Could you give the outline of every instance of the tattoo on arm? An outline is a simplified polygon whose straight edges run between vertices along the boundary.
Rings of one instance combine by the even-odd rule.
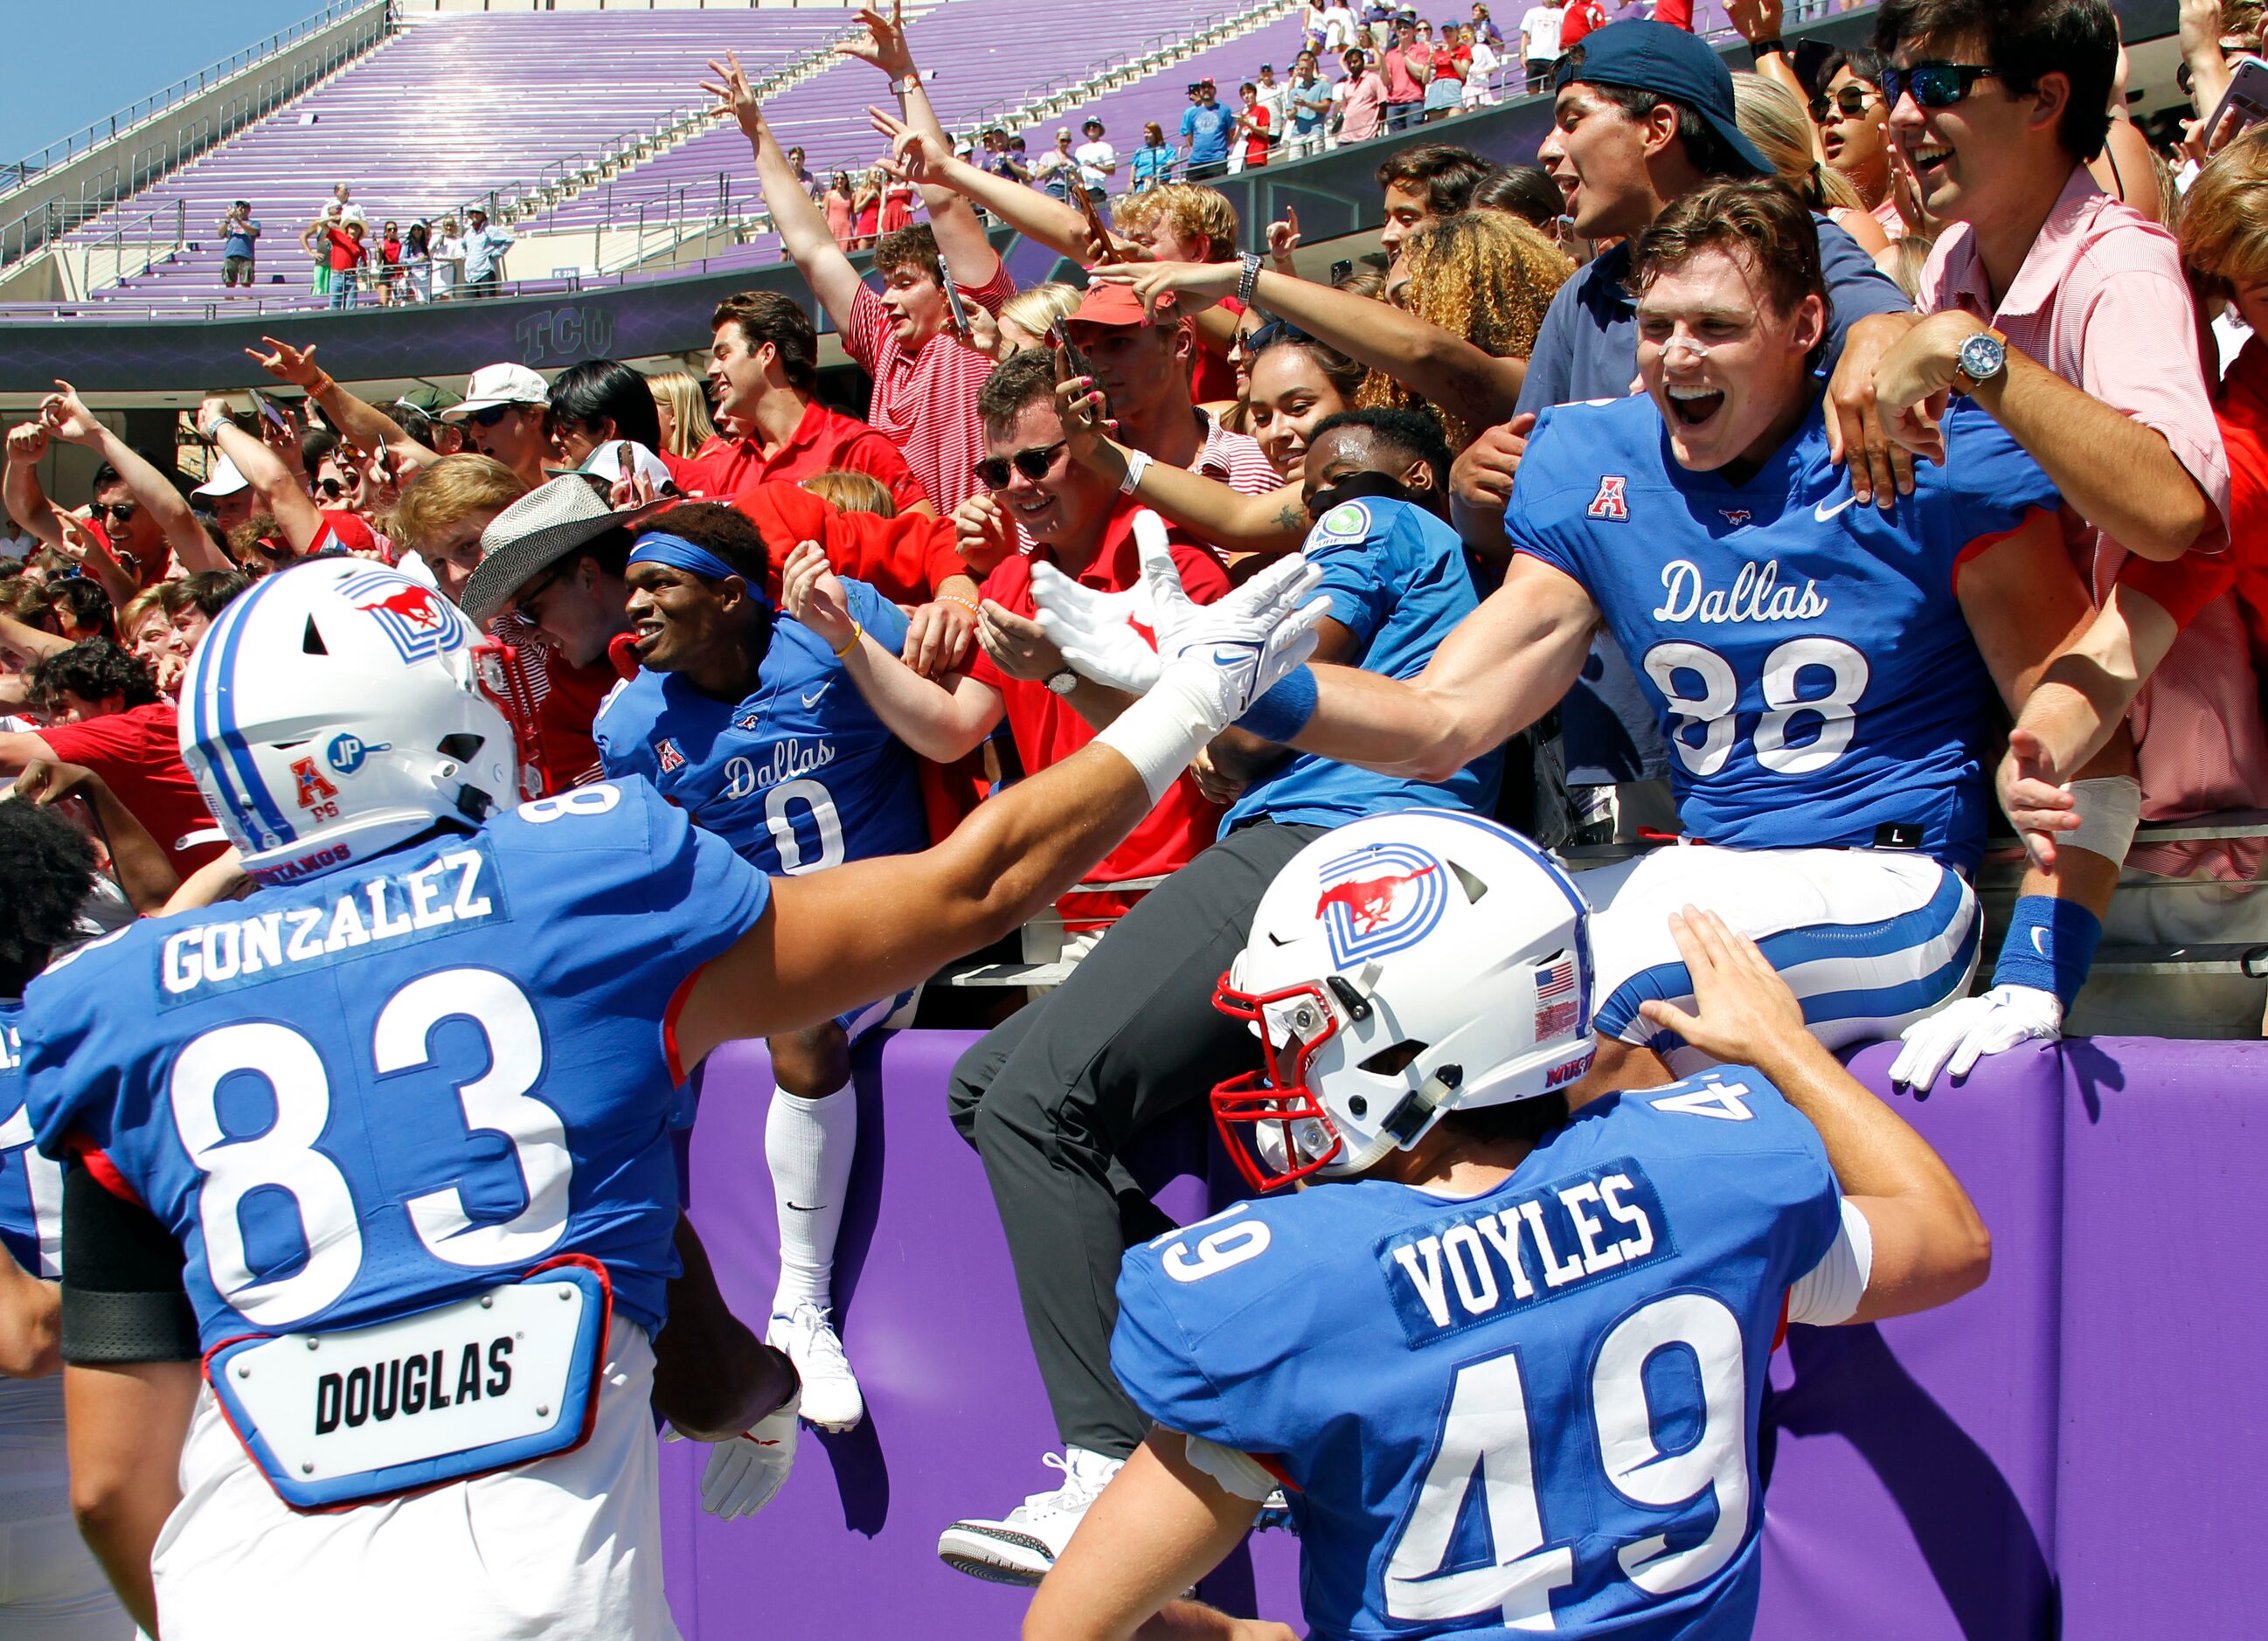
[[[1295,529],[1304,527],[1311,522],[1307,509],[1301,504],[1295,503],[1287,503],[1278,513],[1275,522],[1280,526],[1286,529]]]

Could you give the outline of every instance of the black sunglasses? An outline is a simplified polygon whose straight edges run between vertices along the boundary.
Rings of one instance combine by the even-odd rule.
[[[470,413],[464,419],[468,423],[484,429],[492,428],[499,423],[504,416],[520,408],[519,405],[507,403],[489,406]]]
[[[342,482],[334,478],[326,478],[317,482],[313,489],[327,499],[335,500],[346,495],[347,486]]]
[[[93,519],[110,519],[121,525],[129,524],[138,511],[138,504],[129,501],[115,504],[91,504],[87,515]]]
[[[1999,77],[1999,71],[1987,66],[1926,61],[1903,70],[1885,65],[1881,73],[1882,94],[1886,106],[1894,108],[1909,92],[1919,107],[1933,109],[1951,107],[1968,98],[1978,79]]]
[[[532,626],[538,622],[537,607],[541,597],[567,575],[569,564],[563,561],[510,601],[512,612]]]
[[[1005,489],[1010,482],[1012,469],[1035,482],[1043,480],[1054,467],[1057,455],[1067,447],[1067,438],[1042,447],[1035,447],[1015,452],[1012,457],[989,457],[972,463],[972,472],[988,489],[997,491]]]
[[[1278,342],[1300,342],[1313,340],[1311,334],[1284,319],[1274,318],[1253,330],[1244,338],[1241,345],[1244,357],[1248,361],[1260,351]]]
[[[1861,86],[1845,86],[1831,98],[1823,94],[1811,99],[1810,111],[1815,125],[1824,125],[1832,118],[1856,118],[1864,114],[1870,100],[1869,94]]]

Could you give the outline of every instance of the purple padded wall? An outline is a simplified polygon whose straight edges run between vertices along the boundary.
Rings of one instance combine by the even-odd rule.
[[[1953,1307],[1875,1328],[1796,1331],[1775,1361],[1763,1441],[1770,1472],[1760,1637],[1774,1641],[1847,1634],[2000,1641],[2046,1637],[2232,1636],[2257,1631],[2250,1571],[2268,1517],[2252,1482],[2268,1469],[2268,1427],[2250,1395],[2264,1331],[2257,1302],[2257,1181],[2268,1170],[2268,1130],[2250,1119],[2268,1045],[2102,1039],[2012,1052],[1928,1102],[1898,1101],[1970,1187],[1996,1239],[1992,1282]],[[982,1170],[946,1120],[944,1087],[967,1034],[911,1033],[860,1056],[861,1147],[836,1282],[844,1337],[868,1392],[869,1423],[844,1439],[810,1435],[782,1498],[755,1520],[720,1525],[697,1510],[698,1447],[664,1448],[664,1506],[673,1606],[689,1641],[748,1634],[881,1636],[916,1627],[939,1641],[1013,1635],[1026,1597],[946,1571],[934,1557],[935,1534],[957,1513],[998,1512],[1055,1480],[1037,1459],[1056,1445]],[[776,1236],[761,1139],[770,1078],[761,1049],[728,1049],[711,1066],[694,1146],[693,1212],[735,1309],[760,1318],[770,1299]],[[1296,1542],[1270,1533],[1209,1581],[1204,1593],[1238,1610],[1297,1620]],[[1170,1212],[1201,1212],[1209,1172],[1194,1129],[1167,1138],[1151,1162]],[[1880,1090],[1890,1051],[1875,1047],[1853,1063]]]

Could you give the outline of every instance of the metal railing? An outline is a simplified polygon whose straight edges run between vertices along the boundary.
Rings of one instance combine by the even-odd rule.
[[[0,199],[13,188],[25,186],[33,176],[125,133],[132,128],[308,36],[364,10],[385,15],[389,0],[332,0],[319,11],[121,109],[5,166],[0,166],[0,176],[15,179],[0,188]]]

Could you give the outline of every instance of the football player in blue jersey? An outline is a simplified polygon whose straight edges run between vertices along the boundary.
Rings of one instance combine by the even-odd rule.
[[[0,1631],[32,1641],[122,1641],[130,1626],[71,1517],[59,1351],[63,1174],[59,1166],[33,1148],[18,1027],[23,988],[75,934],[96,874],[96,856],[87,836],[56,811],[26,801],[0,802]]]
[[[136,1619],[174,1641],[271,1635],[665,1637],[650,1385],[680,1206],[671,1137],[687,1072],[724,1040],[784,1032],[915,984],[949,957],[999,937],[1063,890],[1145,814],[1198,750],[1314,644],[1313,572],[1294,563],[1182,622],[1160,685],[1086,750],[988,804],[936,850],[770,880],[639,780],[587,786],[516,806],[513,733],[482,687],[489,662],[476,628],[431,588],[357,560],[316,560],[268,578],[222,612],[184,681],[183,756],[261,888],[249,901],[136,924],[51,968],[27,988],[19,1027],[33,1135],[64,1173],[63,1358],[72,1453],[107,1452],[102,1486],[80,1490],[81,1520]],[[767,1497],[784,1480],[796,1431],[793,1366],[773,1352],[750,1400],[745,1491]]]
[[[766,545],[754,524],[729,506],[695,503],[675,509],[640,535],[628,559],[629,617],[642,671],[608,697],[593,730],[608,778],[637,774],[762,872],[793,876],[876,856],[917,852],[930,842],[912,754],[878,718],[824,640],[765,600]],[[850,1046],[909,1000],[898,993],[767,1041],[777,1084],[765,1124],[765,1159],[771,1174],[780,1233],[780,1271],[767,1339],[793,1359],[802,1384],[801,1417],[826,1430],[848,1431],[863,1417],[863,1399],[831,1321],[833,1260],[858,1134],[857,1099],[849,1093]],[[857,625],[897,654],[909,629],[906,614],[865,582],[843,582]]]
[[[1968,872],[1982,851],[1987,789],[1980,772],[1993,697],[2020,707],[2058,650],[2093,617],[2060,541],[2054,486],[1992,418],[1957,401],[1943,416],[1946,454],[1889,513],[1854,504],[1845,471],[1831,463],[1813,361],[1827,324],[1816,237],[1809,212],[1779,183],[1744,181],[1705,188],[1668,207],[1635,253],[1642,395],[1546,410],[1530,441],[1506,517],[1516,553],[1502,586],[1410,682],[1336,666],[1295,671],[1263,711],[1285,710],[1298,748],[1420,776],[1448,769],[1538,718],[1565,695],[1602,622],[1630,657],[1669,739],[1685,840],[1587,879],[1599,909],[1601,1079],[1625,1086],[1633,1056],[1665,1060],[1678,1045],[1638,1005],[1690,995],[1666,916],[1688,901],[1715,909],[1761,945],[1798,992],[1814,1031],[1830,1047],[1892,1034],[1943,1009],[1961,1040],[1906,1071],[1926,1090],[1945,1056],[2052,1034],[2086,974],[2125,843],[2115,805],[2096,806],[2095,831],[2066,836],[2053,866],[2030,869],[1986,997],[1966,998],[1980,935]],[[2085,772],[2131,791],[2132,745],[2122,737]]]
[[[1721,1062],[1690,1081],[1598,1099],[1571,1117],[1565,1093],[1593,1058],[1591,916],[1576,884],[1513,832],[1471,815],[1417,810],[1353,823],[1310,845],[1273,882],[1219,993],[1220,1009],[1257,1031],[1267,1070],[1219,1086],[1213,1111],[1233,1157],[1263,1188],[1320,1179],[1322,1188],[1245,1203],[1130,1252],[1122,1272],[1112,1365],[1153,1424],[1143,1446],[1097,1501],[1033,1601],[1022,1632],[1033,1641],[1123,1641],[1232,1549],[1270,1491],[1284,1489],[1301,1538],[1303,1616],[1316,1637],[1499,1636],[1511,1630],[1661,1641],[1749,1635],[1757,1606],[1763,1502],[1756,1438],[1769,1359],[1784,1324],[1863,1322],[1948,1303],[1985,1279],[1990,1238],[1962,1188],[1929,1146],[1816,1041],[1794,997],[1755,945],[1690,907],[1671,924],[1696,1003],[1646,1002],[1646,1015]],[[1257,1627],[1185,1603],[1167,1618],[1174,1637],[1245,1637]]]

